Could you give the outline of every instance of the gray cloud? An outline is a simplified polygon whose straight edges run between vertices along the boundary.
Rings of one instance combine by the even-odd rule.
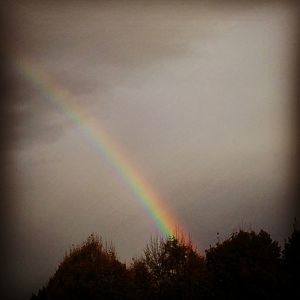
[[[49,2],[13,3],[11,13],[11,26],[14,27],[11,49],[33,60],[60,85],[74,95],[74,101],[101,123],[103,128],[124,154],[138,166],[140,171],[162,197],[170,209],[192,234],[202,249],[215,241],[215,232],[225,236],[238,226],[249,226],[268,229],[275,238],[282,239],[285,234],[285,225],[289,222],[286,198],[289,178],[290,141],[289,106],[290,84],[293,14],[289,7],[284,4],[237,6],[182,4],[135,4],[128,5],[100,2],[85,4],[76,1],[53,4]],[[14,86],[7,112],[12,118],[13,153],[14,197],[12,230],[14,235],[15,280],[29,290],[42,284],[53,270],[70,244],[81,241],[93,230],[114,241],[122,259],[128,259],[141,251],[151,234],[157,233],[141,205],[113,169],[110,163],[92,144],[83,132],[34,88],[27,80],[14,73],[12,79]],[[36,269],[30,268],[34,259]]]

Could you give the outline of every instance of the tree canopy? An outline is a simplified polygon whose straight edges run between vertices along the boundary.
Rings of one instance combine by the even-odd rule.
[[[33,296],[32,299],[55,299],[59,300],[66,299],[74,300],[85,299],[127,299],[128,287],[129,282],[127,274],[126,265],[118,261],[114,248],[112,246],[104,245],[100,238],[92,234],[85,242],[78,246],[71,249],[59,266],[53,277],[49,281],[46,287],[40,290],[37,296]]]
[[[286,242],[282,251],[278,243],[265,231],[258,232],[241,230],[233,233],[229,238],[211,247],[201,254],[191,242],[176,236],[171,236],[163,238],[152,238],[140,257],[134,259],[130,265],[126,265],[120,262],[112,245],[103,242],[101,238],[95,235],[89,236],[86,241],[79,245],[70,249],[54,274],[46,285],[37,292],[31,299],[48,300],[68,299],[72,300],[87,299],[152,299],[156,300],[163,299],[253,299],[257,298],[274,299],[284,299],[293,295],[299,295],[299,276],[300,232],[296,226]]]
[[[213,294],[215,298],[238,299],[247,299],[264,298],[272,296],[272,298],[277,297],[278,293],[277,289],[279,281],[280,257],[280,248],[277,242],[273,241],[268,233],[261,231],[257,234],[253,231],[250,232],[240,231],[232,234],[230,238],[212,247],[206,251],[206,261],[213,287]]]

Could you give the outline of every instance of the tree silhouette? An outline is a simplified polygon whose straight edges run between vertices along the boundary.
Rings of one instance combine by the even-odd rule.
[[[172,236],[165,239],[152,239],[144,251],[144,255],[140,260],[136,260],[133,265],[133,270],[143,270],[143,277],[148,279],[147,293],[143,294],[143,299],[193,299],[205,294],[205,290],[207,286],[204,258],[200,256],[192,244],[176,237]],[[141,286],[140,278],[135,278],[136,285]]]
[[[81,299],[125,299],[129,298],[129,278],[125,264],[120,263],[117,259],[115,252],[112,246],[103,246],[102,239],[92,234],[82,245],[75,247],[67,254],[54,275],[49,281],[48,285],[39,291],[38,295],[31,298],[34,299],[70,299],[74,300]]]
[[[284,280],[284,286],[286,293],[290,298],[295,297],[295,299],[300,299],[300,271],[299,273],[300,267],[300,231],[298,228],[296,219],[293,226],[293,231],[291,235],[285,243],[283,254],[283,269],[285,282]]]
[[[257,234],[254,231],[248,232],[240,231],[232,234],[230,238],[221,243],[219,242],[213,247],[206,251],[207,266],[210,274],[210,278],[212,285],[211,296],[215,299],[244,299],[267,298],[267,299],[279,297],[278,288],[280,281],[279,273],[280,269],[280,248],[277,242],[273,241],[268,233],[261,231]]]
[[[151,299],[154,293],[153,292],[153,284],[150,272],[149,271],[146,264],[143,260],[137,259],[133,259],[133,263],[130,267],[129,271],[134,292],[132,295],[133,300],[134,299]]]
[[[300,258],[300,232],[295,223],[293,232],[286,242],[282,255],[278,243],[272,240],[269,234],[261,230],[258,234],[253,231],[247,232],[241,230],[232,234],[229,238],[223,241],[218,240],[217,244],[205,251],[206,256],[201,256],[192,243],[176,236],[171,236],[164,239],[153,238],[146,247],[142,256],[133,260],[132,264],[128,268],[118,260],[114,249],[111,245],[103,244],[101,238],[92,235],[80,245],[72,248],[65,256],[54,275],[50,279],[47,285],[40,290],[37,295],[33,295],[31,299],[47,300],[122,299],[143,299],[147,300],[174,299],[256,299],[281,299],[300,298],[299,288],[300,284],[299,276]]]

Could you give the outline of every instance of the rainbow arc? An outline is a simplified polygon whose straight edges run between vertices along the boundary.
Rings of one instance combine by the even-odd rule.
[[[107,133],[101,125],[99,121],[94,119],[81,108],[78,104],[79,103],[71,93],[30,61],[27,59],[19,59],[15,61],[17,69],[26,79],[30,81],[33,86],[49,101],[55,105],[61,112],[74,122],[86,137],[94,146],[101,156],[106,158],[125,183],[129,188],[137,201],[142,205],[161,233],[165,236],[172,236],[178,234],[182,235],[186,239],[190,239],[183,228],[175,217],[166,206],[163,200],[154,190],[138,170],[124,153],[120,149]]]

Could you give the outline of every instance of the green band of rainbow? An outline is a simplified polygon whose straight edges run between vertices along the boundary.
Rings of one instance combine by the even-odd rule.
[[[71,120],[78,125],[78,128],[82,131],[89,141],[93,143],[97,150],[102,156],[106,157],[117,172],[136,197],[135,197],[143,206],[150,217],[154,222],[161,233],[166,236],[171,236],[176,235],[179,231],[182,236],[186,238],[187,236],[173,215],[166,208],[162,200],[153,190],[140,173],[110,138],[106,133],[100,123],[86,113],[78,106],[75,97],[68,91],[43,72],[35,65],[27,59],[19,59],[15,63],[18,70],[27,79],[50,101]]]

